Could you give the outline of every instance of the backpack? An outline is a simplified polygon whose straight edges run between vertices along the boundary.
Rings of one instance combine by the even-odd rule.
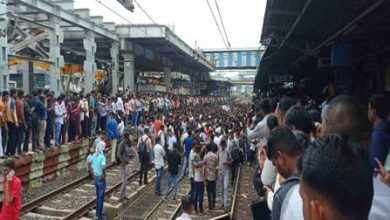
[[[149,160],[149,155],[147,147],[147,141],[149,138],[150,137],[146,138],[143,142],[142,140],[142,136],[141,138],[141,143],[139,145],[138,153],[140,157],[141,160]]]

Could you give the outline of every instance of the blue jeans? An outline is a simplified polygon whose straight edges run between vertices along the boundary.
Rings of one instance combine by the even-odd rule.
[[[136,126],[137,125],[138,117],[139,112],[138,111],[134,111],[133,113],[132,111],[132,125]]]
[[[181,173],[181,177],[185,177],[184,176],[189,164],[188,163],[188,158],[186,157],[184,157],[184,160]]]
[[[62,126],[60,122],[55,122],[55,141],[56,145],[59,145],[60,143],[61,127]]]
[[[178,182],[178,175],[176,174],[171,174],[169,171],[168,173],[168,177],[166,187],[164,194],[164,198],[167,198],[168,190],[169,192],[169,187],[173,181],[174,186],[173,189],[173,198],[176,198]]]
[[[105,179],[99,178],[95,178],[96,197],[96,216],[99,220],[103,219],[103,208],[105,191],[106,187],[106,183]]]
[[[163,167],[162,167],[158,169],[156,169],[156,173],[157,177],[156,182],[155,192],[157,193],[161,193],[161,183],[163,172]]]
[[[221,186],[221,193],[223,205],[226,207],[227,206],[228,194],[229,177],[229,173],[228,170],[226,170],[219,173],[219,179]]]

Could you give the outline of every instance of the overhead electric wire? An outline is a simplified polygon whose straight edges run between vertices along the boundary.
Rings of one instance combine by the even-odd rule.
[[[209,2],[209,0],[206,0],[207,4],[212,15],[214,19],[214,21],[219,31],[219,33],[221,37],[226,48],[229,49],[229,47],[225,40],[225,39],[219,25],[215,15],[213,11]]]
[[[147,29],[139,27],[123,16],[121,15],[117,12],[102,2],[102,0],[94,0],[99,3],[104,7],[113,13],[121,18],[127,22],[132,25],[136,25],[134,27],[137,28],[145,33],[145,35],[149,36],[150,37],[154,37],[148,33],[147,30]],[[155,23],[153,24],[158,24],[148,15],[147,16]],[[146,14],[148,13],[144,10],[144,9],[140,7],[142,11]],[[185,59],[183,55],[180,54],[182,53],[177,53],[177,54]],[[164,34],[164,32],[160,26],[159,30]],[[160,44],[163,46],[166,46],[159,42],[157,43]],[[139,7],[140,5],[136,2]],[[125,60],[124,62],[126,62]]]
[[[144,13],[154,24],[158,24],[157,23],[144,9],[136,0],[133,1],[137,4],[137,5]]]
[[[218,4],[217,0],[215,0],[216,7],[219,15],[223,31],[224,31],[225,36],[227,43],[229,47],[229,49],[231,49],[231,45],[227,35],[226,29],[224,24],[223,20]]]
[[[94,0],[96,1],[102,5],[104,7],[116,15],[124,20],[130,24],[134,24],[132,22],[117,12],[109,7],[100,0]]]
[[[213,11],[209,2],[209,0],[206,0],[211,13],[214,19],[216,25],[219,31],[221,38],[222,38],[226,48],[228,52],[230,52],[235,64],[238,65],[238,63],[236,57],[234,55],[232,49],[231,51],[231,46],[226,33],[223,22],[221,14],[219,9],[218,4],[216,0],[215,1],[220,18],[224,31],[226,37],[226,41],[221,30],[215,15]],[[227,44],[226,42],[227,41]]]

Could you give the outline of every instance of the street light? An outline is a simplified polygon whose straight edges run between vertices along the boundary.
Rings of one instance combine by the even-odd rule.
[[[122,4],[125,8],[132,12],[134,12],[134,7],[135,9],[133,2],[133,0],[117,0],[118,2]]]

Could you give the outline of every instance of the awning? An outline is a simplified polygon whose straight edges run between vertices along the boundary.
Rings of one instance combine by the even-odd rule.
[[[295,75],[294,68],[307,59],[321,57],[321,50],[332,44],[334,40],[346,37],[353,40],[354,34],[360,31],[360,37],[380,37],[380,31],[387,31],[388,27],[390,12],[389,8],[390,2],[385,0],[330,0],[326,1],[316,0],[268,0],[264,18],[263,31],[261,37],[261,43],[267,47],[259,66],[255,82],[255,91],[260,88],[266,86],[267,76],[269,74],[287,73]],[[369,29],[375,28],[375,32]],[[369,38],[365,40],[369,42]]]

